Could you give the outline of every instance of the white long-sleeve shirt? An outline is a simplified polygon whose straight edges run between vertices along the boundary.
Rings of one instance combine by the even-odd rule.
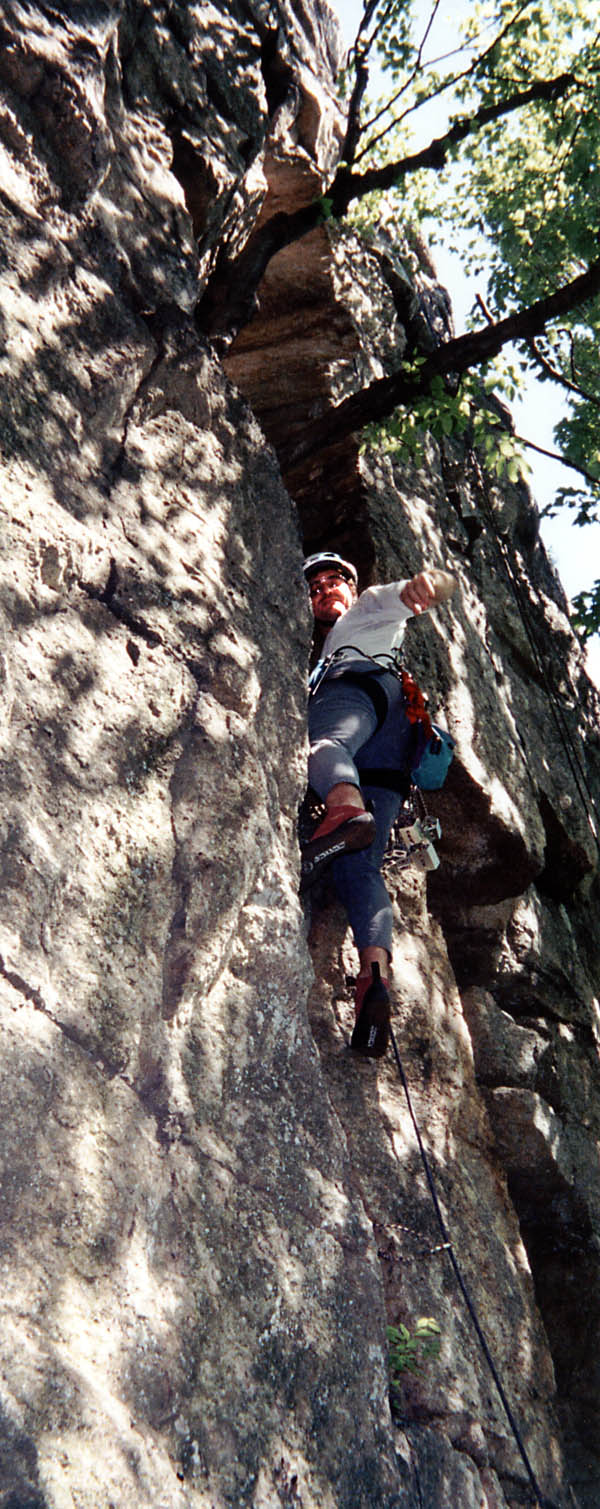
[[[335,623],[326,637],[321,654],[321,661],[343,647],[352,646],[353,650],[336,657],[336,661],[357,661],[356,649],[371,657],[388,654],[402,644],[406,620],[414,615],[400,598],[400,593],[407,583],[407,579],[389,584],[370,587],[363,592],[358,599]]]

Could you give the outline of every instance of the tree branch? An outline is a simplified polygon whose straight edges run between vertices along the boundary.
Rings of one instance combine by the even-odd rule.
[[[412,72],[388,102],[382,106],[363,128],[365,133],[370,130],[378,121],[390,111],[397,102],[409,89],[423,67],[422,54],[441,0],[434,0],[433,7],[423,36],[420,43]],[[398,118],[394,118],[377,136],[368,141],[355,160],[360,160],[368,150],[375,146],[397,123]],[[430,103],[433,98],[447,89],[455,86],[461,75],[444,81],[442,86],[413,108],[419,108],[420,103]],[[406,118],[402,115],[399,119]],[[405,115],[410,112],[406,110]]]
[[[544,448],[516,432],[514,438],[526,448],[533,450],[537,453],[555,461],[568,468],[575,471],[580,475],[591,485],[595,487],[600,486],[600,475],[595,476],[585,467],[564,455]],[[541,510],[541,518],[545,515],[546,510]]]
[[[440,171],[444,166],[452,149],[480,129],[533,102],[542,101],[552,102],[567,93],[578,81],[573,73],[567,72],[549,80],[538,80],[529,86],[494,104],[481,106],[472,116],[458,118],[443,136],[434,139],[426,148],[390,163],[367,169],[361,174],[339,171],[326,194],[331,199],[334,213],[337,218],[346,213],[352,201],[374,191],[381,191],[394,187],[410,173],[426,168]]]
[[[600,408],[600,397],[585,390],[575,381],[568,378],[557,368],[548,359],[539,349],[534,338],[527,345],[534,359],[546,375],[569,392],[573,393],[596,408]]]
[[[404,369],[378,380],[329,409],[306,431],[279,449],[279,459],[284,467],[295,466],[317,450],[340,441],[371,423],[382,422],[400,405],[407,406],[430,391],[431,381],[436,376],[455,376],[489,361],[509,342],[530,339],[542,332],[551,321],[600,294],[600,257],[582,274],[530,305],[497,322],[444,343],[429,354],[417,372]]]
[[[351,52],[356,50],[358,44],[371,22],[380,0],[366,0],[360,20],[354,44]],[[365,52],[369,50],[372,44],[373,36],[362,44]]]
[[[379,0],[366,0],[354,43],[348,54],[347,63],[355,68],[355,76],[349,102],[345,134],[340,153],[341,162],[352,163],[355,157],[356,150],[362,131],[360,115],[363,98],[368,84],[369,72],[369,56],[375,33],[370,37],[363,38],[378,6]]]
[[[368,44],[363,48],[358,46],[358,40],[354,47],[355,57],[355,76],[350,98],[346,124],[346,130],[341,150],[341,160],[348,163],[353,163],[361,133],[360,115],[362,102],[368,83],[369,76],[368,61]]]
[[[368,141],[358,156],[359,160],[412,112],[431,102],[468,77],[473,72],[473,60],[465,69],[443,80],[437,88],[421,100],[416,102],[389,123],[379,134]],[[442,58],[432,60],[426,65],[422,65],[422,51],[434,18],[437,7],[436,3],[419,49],[417,60],[411,76],[381,110],[365,124],[364,131],[369,131],[386,112],[397,102],[410,86],[423,66],[431,68],[455,54],[451,53]],[[524,10],[526,10],[532,0],[524,0],[515,13],[476,60],[478,68],[505,37]],[[465,43],[457,52],[465,51]]]
[[[253,234],[237,257],[232,258],[227,247],[221,249],[208,285],[196,309],[196,322],[203,333],[213,337],[216,343],[226,345],[250,317],[255,305],[256,291],[269,262],[276,253],[313,230],[329,216],[342,219],[352,202],[371,192],[397,186],[405,176],[422,168],[442,170],[452,148],[485,126],[534,101],[551,101],[566,93],[577,82],[573,73],[566,73],[549,80],[539,80],[502,101],[481,107],[470,117],[459,118],[442,137],[436,138],[424,149],[388,164],[354,173],[342,163],[322,197],[294,212],[278,212]]]

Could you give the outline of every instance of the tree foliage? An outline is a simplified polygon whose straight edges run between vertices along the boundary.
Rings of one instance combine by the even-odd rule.
[[[366,57],[377,51],[390,85],[390,93],[356,134],[355,164],[362,170],[399,160],[407,131],[432,100],[450,100],[444,162],[434,174],[418,168],[408,189],[411,212],[435,234],[460,232],[471,270],[479,272],[485,262],[487,310],[495,323],[517,308],[528,308],[597,263],[600,244],[600,17],[595,0],[499,0],[467,5],[449,56],[436,57],[434,38],[446,34],[453,7],[439,0],[419,24],[410,0],[371,5],[368,22],[359,29],[353,67],[366,66]],[[572,467],[573,483],[558,490],[552,511],[567,505],[579,524],[600,518],[600,381],[597,356],[600,331],[600,297],[596,294],[547,321],[538,334],[520,341],[521,369],[563,389],[566,411],[556,430],[557,454]],[[584,634],[600,627],[600,584],[580,595],[575,604]]]
[[[367,0],[343,81],[348,112],[343,159],[320,199],[294,214],[279,213],[260,227],[233,263],[225,248],[209,290],[204,325],[215,335],[247,319],[256,287],[271,255],[327,218],[343,218],[352,207],[391,195],[399,220],[410,214],[438,234],[469,233],[469,264],[476,269],[485,249],[487,284],[485,319],[479,314],[473,329],[421,359],[413,350],[399,371],[343,401],[290,446],[288,461],[295,462],[312,448],[394,415],[392,427],[405,436],[425,426],[442,435],[461,427],[471,409],[467,374],[484,370],[508,342],[517,343],[521,369],[562,387],[566,413],[556,431],[558,453],[573,469],[574,483],[557,494],[556,506],[571,506],[579,523],[600,517],[600,381],[597,356],[600,327],[600,19],[596,0],[461,0],[433,0],[428,11],[416,0]],[[579,600],[579,620],[584,633],[600,626],[600,585]],[[388,86],[384,100],[369,105],[368,72],[378,57]],[[510,476],[515,466],[514,450],[505,439],[501,455]],[[435,105],[436,132],[429,127]]]
[[[595,0],[497,0],[467,5],[451,56],[435,59],[436,23],[450,16],[450,5],[437,0],[420,32],[409,0],[395,0],[371,8],[370,29],[362,27],[355,47],[366,56],[376,48],[390,80],[390,95],[370,121],[365,119],[357,151],[362,164],[396,157],[405,131],[429,100],[451,98],[448,138],[464,122],[481,124],[450,145],[443,167],[435,174],[419,172],[409,190],[413,213],[439,235],[442,221],[447,233],[467,236],[470,269],[479,270],[483,253],[487,278],[486,304],[494,323],[516,308],[528,307],[597,263],[600,244],[600,17]],[[600,517],[600,381],[597,355],[600,332],[600,298],[597,293],[583,303],[577,302],[520,344],[522,370],[561,387],[565,397],[565,416],[556,428],[557,453],[573,468],[573,483],[558,490],[552,512],[565,505],[574,510],[576,522],[585,523]],[[584,634],[600,627],[600,584],[579,595],[575,605]],[[502,113],[502,106],[520,100],[516,106]]]

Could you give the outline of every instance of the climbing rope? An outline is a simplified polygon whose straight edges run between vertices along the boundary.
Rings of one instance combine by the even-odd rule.
[[[543,1496],[517,1423],[481,1326],[475,1306],[455,1254],[451,1237],[440,1204],[434,1177],[422,1138],[410,1095],[409,1089],[393,1030],[390,1024],[390,1038],[398,1071],[416,1138],[419,1152],[443,1242],[443,1250],[447,1251],[454,1274],[504,1410],[534,1494],[537,1509],[561,1509],[557,1504]]]

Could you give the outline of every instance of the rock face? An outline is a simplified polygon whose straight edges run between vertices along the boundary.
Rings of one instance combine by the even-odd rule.
[[[274,209],[296,207],[319,193],[344,136],[335,80],[340,48],[332,18],[321,5],[66,4],[57,9],[6,2],[0,27],[2,198],[0,459],[2,470],[1,694],[3,699],[0,953],[2,1078],[0,1509],[244,1509],[505,1508],[531,1502],[531,1484],[450,1267],[394,1058],[377,1068],[348,1054],[353,954],[341,912],[327,890],[305,918],[297,900],[296,808],[305,780],[305,673],[310,633],[301,575],[301,543],[344,545],[367,580],[404,575],[427,560],[457,572],[461,587],[451,605],[410,629],[410,659],[458,737],[458,757],[445,790],[429,802],[444,824],[440,872],[396,874],[396,1035],[450,1236],[542,1491],[553,1504],[599,1503],[597,1323],[600,1310],[597,851],[591,824],[600,778],[599,698],[585,677],[561,588],[536,537],[535,510],[523,485],[494,490],[474,454],[431,444],[420,467],[346,442],[282,477],[276,450],[325,406],[397,361],[408,341],[440,339],[449,308],[418,245],[322,229],[272,261],[254,315],[220,363],[194,317],[222,245],[238,246]],[[441,1357],[388,1395],[385,1318],[396,1325],[432,1315],[442,1328]]]

